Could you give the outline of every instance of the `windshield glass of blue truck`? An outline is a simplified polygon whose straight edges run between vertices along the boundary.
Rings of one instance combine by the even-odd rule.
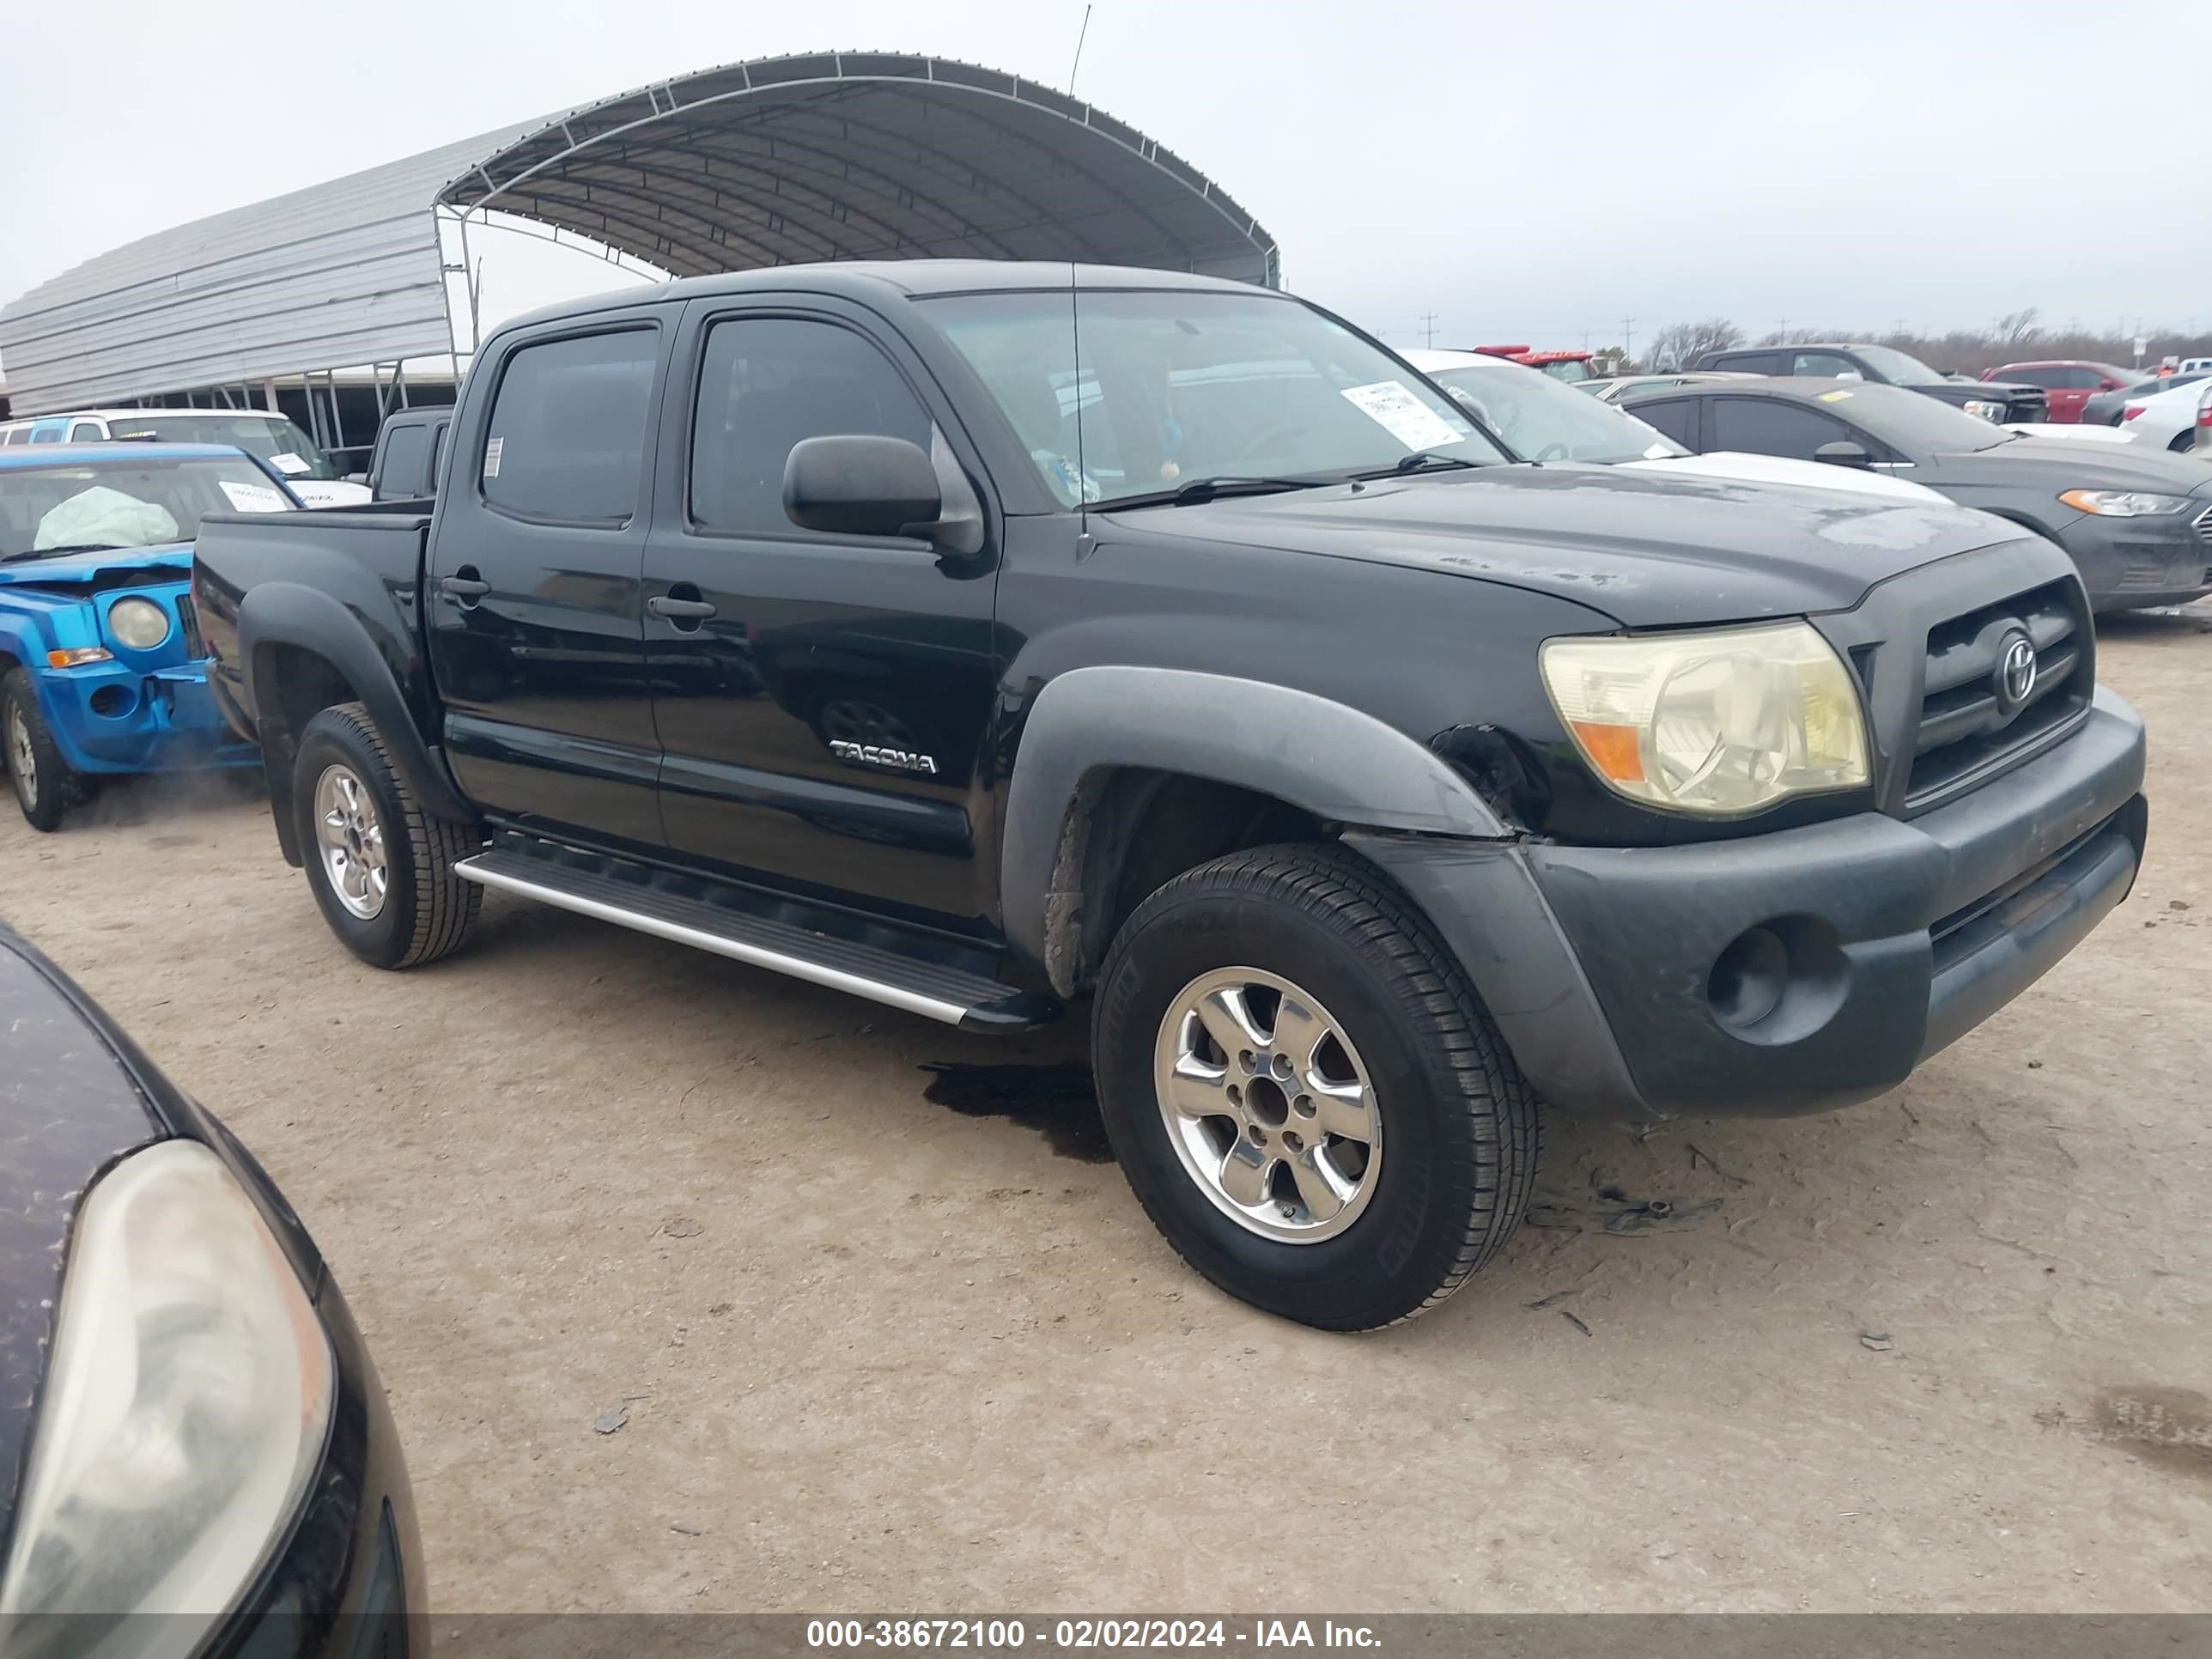
[[[73,463],[50,466],[0,468],[0,562],[26,561],[83,550],[130,550],[188,542],[197,534],[203,514],[220,511],[280,511],[295,505],[252,462],[236,459]]]
[[[1255,479],[1322,483],[1423,464],[1412,457],[1481,465],[1510,459],[1433,387],[1355,334],[1306,306],[1262,294],[1160,290],[1044,292],[945,296],[924,302],[998,402],[1054,496],[1065,507],[1160,498],[1210,480]]]

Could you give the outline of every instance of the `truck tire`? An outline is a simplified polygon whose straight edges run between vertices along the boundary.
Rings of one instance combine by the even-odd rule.
[[[1538,1159],[1537,1104],[1461,968],[1416,908],[1382,875],[1340,848],[1279,846],[1231,854],[1182,874],[1147,897],[1114,939],[1093,1009],[1093,1066],[1108,1135],[1133,1188],[1167,1242],[1214,1284],[1263,1310],[1323,1329],[1359,1331],[1411,1318],[1442,1302],[1492,1257],[1517,1226],[1530,1197]]]
[[[56,744],[39,703],[34,684],[27,671],[17,666],[0,679],[0,766],[9,773],[21,813],[33,829],[49,832],[57,830],[70,809],[89,795],[89,781],[69,765]]]
[[[482,848],[480,835],[426,814],[395,769],[363,705],[352,702],[322,709],[307,723],[299,741],[292,793],[309,884],[329,925],[343,943],[364,961],[385,969],[413,967],[447,957],[465,944],[480,915],[483,888],[454,874],[453,866]]]

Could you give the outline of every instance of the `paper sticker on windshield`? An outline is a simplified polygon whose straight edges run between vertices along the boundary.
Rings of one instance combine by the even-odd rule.
[[[268,458],[270,465],[289,476],[304,474],[311,470],[310,464],[295,453],[288,452],[274,454]]]
[[[1835,403],[1848,399],[1853,395],[1849,390],[1833,390],[1817,394],[1817,400],[1825,403]]]
[[[235,511],[253,513],[284,511],[288,505],[279,492],[272,487],[225,479],[218,483]]]
[[[1466,432],[1458,432],[1400,381],[1394,380],[1343,389],[1341,395],[1382,426],[1410,451],[1419,451],[1460,441]]]
[[[482,477],[488,480],[499,477],[503,445],[503,437],[495,437],[489,440],[486,448]]]

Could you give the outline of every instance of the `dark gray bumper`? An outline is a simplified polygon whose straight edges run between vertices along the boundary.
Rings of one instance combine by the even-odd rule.
[[[2143,727],[2124,702],[2100,690],[2082,731],[2055,749],[1956,802],[1907,822],[1873,813],[1747,839],[1679,848],[1617,849],[1354,836],[1346,839],[1404,884],[1461,957],[1520,1064],[1547,1102],[1566,1110],[1632,1121],[1690,1115],[1787,1114],[1826,1109],[1876,1097],[2020,993],[2075,946],[2132,885],[2146,834]]]
[[[2084,514],[2057,532],[2055,538],[2075,562],[2095,611],[2101,612],[2189,602],[2212,592],[2212,543],[2197,535],[2193,521],[2200,508],[2193,507],[2184,514],[2122,520]]]

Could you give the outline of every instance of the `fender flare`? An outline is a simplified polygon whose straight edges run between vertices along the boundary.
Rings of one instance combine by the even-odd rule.
[[[294,647],[330,662],[362,702],[403,778],[427,811],[441,819],[468,825],[477,820],[425,739],[393,670],[356,614],[334,598],[297,582],[267,582],[251,587],[240,604],[236,625],[239,659],[274,799],[289,798],[289,765],[299,734],[284,730],[273,716],[281,705],[263,647],[279,645]],[[280,835],[285,832],[284,814],[278,812]]]
[[[1048,968],[1057,985],[1070,974],[1054,943],[1081,899],[1083,805],[1087,780],[1114,769],[1139,768],[1194,775],[1279,799],[1325,822],[1389,831],[1497,841],[1510,834],[1495,812],[1449,763],[1412,738],[1364,712],[1310,692],[1244,678],[1166,668],[1101,665],[1070,670],[1051,679],[1036,696],[1021,728],[1002,830],[1001,907],[1005,933],[1018,952]]]

